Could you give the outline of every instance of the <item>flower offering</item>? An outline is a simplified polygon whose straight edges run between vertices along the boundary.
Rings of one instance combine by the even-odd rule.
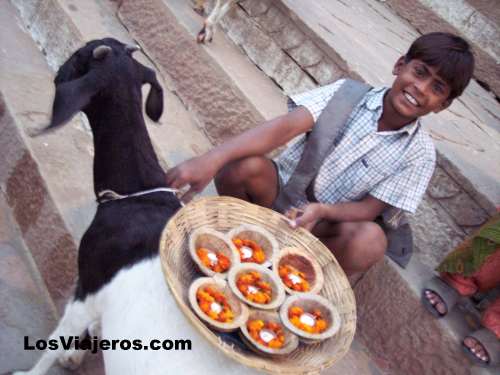
[[[241,262],[253,262],[259,264],[265,263],[266,257],[264,250],[254,241],[247,239],[234,238],[232,241],[238,250],[240,255]]]
[[[313,334],[318,334],[324,332],[327,328],[327,323],[325,319],[323,319],[321,311],[319,309],[315,309],[310,312],[305,312],[301,307],[295,306],[291,306],[288,312],[288,316],[291,323],[296,327],[308,333]]]
[[[256,271],[249,271],[241,274],[238,278],[236,282],[236,286],[245,297],[250,301],[259,304],[268,304],[272,299],[272,288],[270,284],[262,279],[262,277],[260,273]]]
[[[284,331],[282,326],[278,323],[270,321],[265,323],[263,319],[255,319],[253,320],[249,320],[247,324],[247,328],[250,335],[255,341],[264,346],[274,349],[279,349],[284,346],[285,338]]]
[[[218,291],[214,288],[207,286],[208,287],[199,288],[196,294],[197,301],[200,308],[204,313],[212,319],[222,323],[226,323],[231,322],[234,318],[234,314],[224,294]]]
[[[279,275],[285,285],[289,288],[296,291],[303,292],[307,292],[311,289],[309,283],[305,274],[294,267],[290,265],[283,265],[279,267]]]
[[[221,252],[216,252],[203,247],[201,247],[196,250],[197,255],[205,267],[206,267],[213,271],[218,273],[222,273],[228,270],[231,265],[230,259]]]

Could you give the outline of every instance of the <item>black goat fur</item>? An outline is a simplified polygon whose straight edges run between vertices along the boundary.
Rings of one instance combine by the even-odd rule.
[[[153,121],[158,121],[163,111],[163,93],[154,71],[136,61],[125,44],[111,38],[89,42],[73,54],[60,68],[55,78],[56,92],[53,107],[51,124],[44,130],[50,130],[66,123],[80,110],[88,116],[94,139],[95,154],[94,161],[94,189],[96,197],[100,191],[109,189],[121,194],[128,194],[159,187],[166,187],[165,176],[156,156],[146,128],[142,111],[142,97],[141,86],[148,82],[151,86],[146,103],[146,113]],[[75,300],[84,300],[88,295],[96,292],[113,278],[119,271],[140,261],[157,255],[161,232],[169,218],[181,207],[179,200],[171,192],[156,192],[151,194],[103,203],[99,204],[95,217],[81,240],[78,257],[79,278],[75,295]],[[93,52],[96,48],[104,45],[111,49],[102,57],[94,57]]]

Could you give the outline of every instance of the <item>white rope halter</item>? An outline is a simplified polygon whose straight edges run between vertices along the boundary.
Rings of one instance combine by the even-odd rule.
[[[156,188],[142,191],[126,195],[119,194],[112,190],[105,190],[101,191],[97,194],[99,203],[105,203],[111,201],[119,200],[132,197],[135,197],[157,192],[169,192],[175,195],[181,191],[173,188],[159,187],[161,188]],[[185,204],[179,199],[182,206]]]

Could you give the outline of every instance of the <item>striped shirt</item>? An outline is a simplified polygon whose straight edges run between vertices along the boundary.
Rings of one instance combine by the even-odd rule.
[[[423,129],[418,120],[395,131],[377,131],[378,123],[383,111],[383,98],[389,88],[376,88],[369,91],[352,112],[341,133],[341,137],[333,152],[326,157],[316,177],[314,184],[314,194],[319,202],[326,203],[348,202],[361,200],[369,194],[397,209],[414,213],[424,194],[434,170],[436,157],[434,146],[429,136]],[[300,94],[292,96],[289,105],[290,110],[298,106],[303,106],[308,109],[316,121],[324,108],[337,90],[345,80],[339,80],[332,84]],[[286,184],[297,165],[304,149],[306,138],[304,133],[292,141],[285,151],[276,159],[281,183]]]

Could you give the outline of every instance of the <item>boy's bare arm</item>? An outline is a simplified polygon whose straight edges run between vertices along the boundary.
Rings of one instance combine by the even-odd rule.
[[[319,220],[325,220],[335,222],[347,222],[368,221],[372,221],[384,211],[389,204],[369,195],[361,201],[331,204],[315,203],[311,203],[304,207],[304,213],[295,220],[295,225],[304,227],[310,231]]]
[[[298,107],[290,113],[265,122],[261,125],[246,131],[200,156],[188,160],[171,169],[167,172],[166,179],[168,186],[175,188],[181,188],[189,184],[191,193],[203,190],[221,168],[229,162],[251,156],[264,155],[285,144],[296,136],[310,130],[314,123],[313,117],[305,107]]]

